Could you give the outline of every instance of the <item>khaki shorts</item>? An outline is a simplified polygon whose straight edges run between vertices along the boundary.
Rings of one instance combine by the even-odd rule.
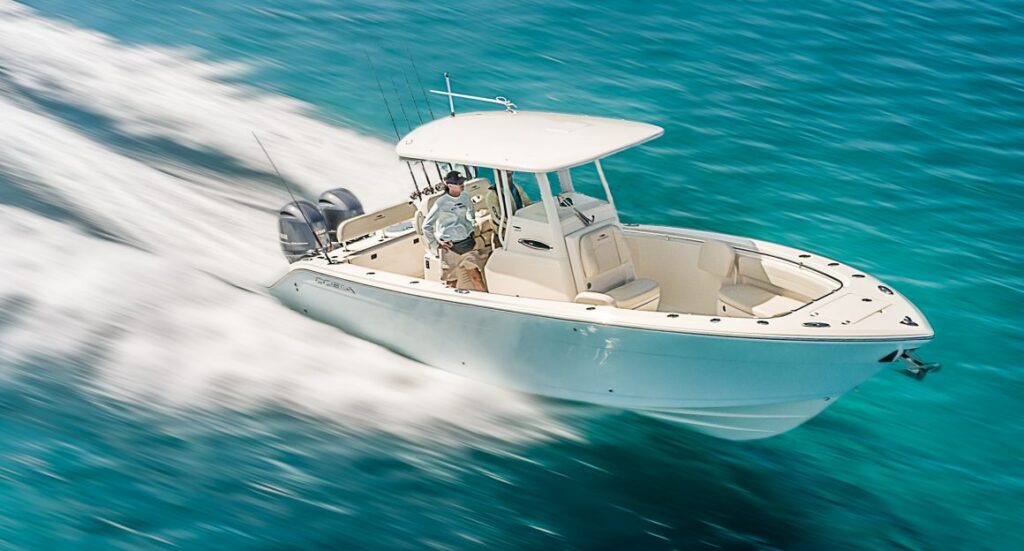
[[[464,284],[464,279],[468,277],[466,270],[475,268],[482,273],[482,269],[480,257],[478,253],[475,249],[461,255],[450,250],[440,249],[440,255],[443,281],[451,281],[458,280]]]

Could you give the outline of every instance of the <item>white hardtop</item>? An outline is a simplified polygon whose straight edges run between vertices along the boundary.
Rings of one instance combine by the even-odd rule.
[[[486,111],[446,116],[416,128],[400,140],[396,149],[402,159],[423,160],[535,173],[551,172],[588,163],[659,137],[665,131],[660,127],[645,123],[603,117],[534,111]]]

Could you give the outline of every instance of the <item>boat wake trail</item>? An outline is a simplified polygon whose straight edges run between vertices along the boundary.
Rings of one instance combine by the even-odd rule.
[[[0,263],[0,376],[10,382],[44,361],[79,367],[90,392],[172,408],[242,408],[283,405],[328,418],[351,430],[382,430],[410,437],[468,433],[514,440],[565,434],[565,429],[545,416],[530,398],[450,376],[295,314],[267,295],[266,287],[284,268],[276,237],[276,208],[288,200],[286,192],[276,187],[250,131],[259,132],[285,177],[306,194],[341,185],[354,190],[369,208],[401,199],[402,189],[360,183],[405,181],[389,144],[323,123],[306,104],[236,83],[243,67],[200,61],[194,52],[123,45],[104,35],[40,17],[28,8],[0,1],[0,230],[6,235]]]

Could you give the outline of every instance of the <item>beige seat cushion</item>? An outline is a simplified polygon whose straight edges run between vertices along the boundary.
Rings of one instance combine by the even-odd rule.
[[[804,305],[804,303],[795,299],[776,294],[752,285],[740,284],[727,284],[722,286],[718,294],[719,299],[726,304],[756,317],[765,318],[774,317],[788,313]]]
[[[715,275],[721,278],[729,278],[733,273],[736,263],[736,254],[733,248],[729,244],[718,241],[709,240],[703,243],[699,251],[698,266],[701,270]]]
[[[616,226],[606,226],[590,232],[580,238],[580,251],[584,274],[586,279],[586,291],[603,292],[625,284],[635,279],[635,271],[629,255],[628,249],[621,231]]]
[[[657,282],[647,278],[639,278],[604,293],[614,299],[616,307],[626,309],[648,310],[653,311],[657,309],[660,297],[660,290]]]
[[[658,283],[651,279],[637,278],[628,247],[622,232],[617,226],[609,225],[591,231],[580,237],[579,241],[581,262],[585,279],[584,287],[580,289],[581,294],[590,293],[602,294],[610,298],[616,307],[628,309],[656,310],[659,303],[660,291]]]

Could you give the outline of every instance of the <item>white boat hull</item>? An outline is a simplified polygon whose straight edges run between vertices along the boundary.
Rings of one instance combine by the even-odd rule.
[[[543,316],[405,293],[304,269],[292,269],[271,290],[282,302],[305,314],[434,367],[524,392],[629,410],[681,424],[717,437],[735,440],[763,438],[786,432],[815,416],[841,396],[888,365],[879,361],[893,352],[917,348],[928,339],[836,339],[732,337],[617,326]]]

